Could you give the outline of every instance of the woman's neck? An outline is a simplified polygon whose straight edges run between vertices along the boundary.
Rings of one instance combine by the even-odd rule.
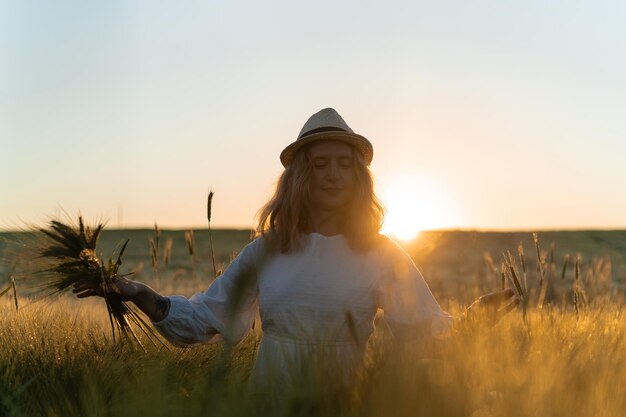
[[[312,214],[312,232],[316,232],[325,236],[331,236],[336,235],[341,233],[341,227],[340,229],[341,219],[341,214],[334,211],[330,212],[326,211],[317,211]]]

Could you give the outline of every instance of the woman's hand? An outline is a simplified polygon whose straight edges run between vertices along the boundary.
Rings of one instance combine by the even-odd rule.
[[[170,302],[168,298],[162,296],[157,292],[145,284],[124,278],[119,278],[115,282],[110,284],[105,289],[100,285],[83,281],[76,283],[72,291],[79,298],[95,296],[105,297],[105,294],[115,294],[120,297],[123,301],[131,301],[153,321],[157,322],[164,319],[169,312]]]
[[[141,284],[137,282],[124,278],[118,278],[115,282],[110,284],[105,288],[101,285],[90,282],[84,280],[74,284],[72,291],[79,298],[95,296],[105,297],[105,292],[108,294],[116,294],[124,301],[135,301],[141,289]]]
[[[469,306],[463,316],[464,318],[484,320],[490,325],[494,325],[505,315],[517,306],[521,302],[519,298],[511,288],[506,290],[498,291],[486,294],[480,297]]]

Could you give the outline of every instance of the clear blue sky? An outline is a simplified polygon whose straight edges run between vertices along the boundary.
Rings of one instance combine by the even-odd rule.
[[[256,211],[269,196],[281,168],[277,155],[294,139],[308,116],[324,107],[335,107],[353,129],[372,140],[375,150],[373,168],[379,192],[388,205],[390,220],[408,227],[525,228],[626,227],[626,2],[614,2],[358,1],[277,2],[3,1],[0,8],[0,228],[10,228],[45,219],[63,209],[73,214],[80,210],[90,219],[110,218],[109,225],[183,227],[205,224],[205,200],[209,186],[215,190],[214,226],[251,227]]]

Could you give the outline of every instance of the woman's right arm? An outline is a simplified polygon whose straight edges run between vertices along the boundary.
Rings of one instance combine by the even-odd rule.
[[[221,276],[212,283],[206,291],[198,293],[189,298],[178,295],[165,297],[143,283],[121,278],[109,286],[106,293],[116,293],[125,301],[131,301],[150,318],[155,328],[172,343],[179,346],[186,346],[198,343],[216,342],[224,338],[232,342],[240,340],[248,331],[252,325],[258,309],[258,294],[256,270],[264,253],[261,238],[245,246],[241,252],[231,263]],[[92,296],[105,296],[102,287],[95,288],[85,283],[81,283],[72,290],[80,298]]]
[[[109,293],[116,293],[125,301],[131,301],[145,314],[149,317],[151,321],[156,322],[163,320],[167,316],[170,306],[170,302],[168,298],[163,296],[147,285],[143,283],[122,278],[116,281],[108,290]],[[93,296],[97,296],[104,297],[103,289],[100,287],[95,288],[84,282],[74,285],[73,293],[77,294],[78,299]]]

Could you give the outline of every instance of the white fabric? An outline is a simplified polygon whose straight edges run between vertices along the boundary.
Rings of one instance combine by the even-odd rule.
[[[223,338],[235,342],[246,336],[259,310],[264,334],[258,354],[252,379],[267,379],[278,371],[283,378],[289,370],[307,361],[311,353],[323,350],[332,351],[337,359],[348,366],[359,360],[366,341],[374,329],[373,321],[378,308],[383,309],[385,319],[394,333],[427,336],[447,331],[452,318],[440,308],[419,271],[408,256],[397,244],[385,237],[377,248],[364,253],[351,250],[345,238],[339,235],[329,237],[316,233],[305,235],[302,250],[283,254],[266,255],[262,237],[248,244],[224,272],[205,292],[198,293],[189,299],[181,296],[170,296],[171,305],[167,318],[153,324],[168,340],[179,346],[218,341]]]

